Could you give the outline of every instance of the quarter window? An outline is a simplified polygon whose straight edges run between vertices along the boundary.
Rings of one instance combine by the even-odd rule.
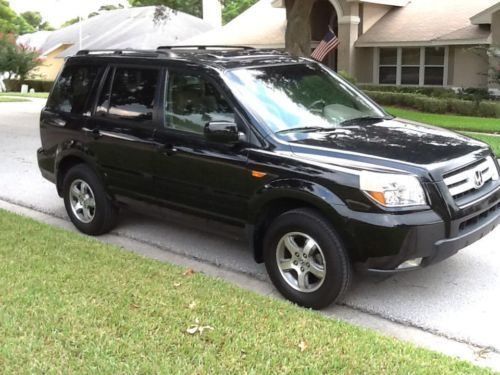
[[[110,96],[105,85],[97,109],[97,113],[106,114],[118,117],[134,120],[153,120],[153,115],[154,103],[159,75],[159,70],[155,69],[129,68],[117,68],[112,81],[112,88]],[[107,82],[108,86],[111,83]]]
[[[205,125],[209,122],[214,121],[220,121],[235,122],[235,116],[230,106],[215,86],[201,75],[193,74],[185,74],[174,72],[169,75],[166,96],[167,100],[165,108],[165,127],[189,132],[203,134]]]
[[[76,114],[90,114],[89,94],[96,80],[101,68],[97,66],[88,66],[74,65],[65,67],[54,87],[47,104],[48,108],[54,111]]]

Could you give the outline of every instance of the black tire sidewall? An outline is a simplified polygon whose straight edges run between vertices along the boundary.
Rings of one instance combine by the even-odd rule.
[[[102,183],[94,171],[89,167],[83,164],[80,164],[70,169],[65,176],[63,182],[63,195],[66,211],[72,222],[81,232],[92,235],[96,235],[101,234],[106,231],[107,224],[106,222],[108,215],[106,211],[110,209],[111,203],[109,199]],[[96,204],[94,217],[92,221],[88,223],[81,222],[74,214],[72,210],[69,196],[69,192],[72,182],[78,179],[84,181],[89,185],[93,192]]]
[[[266,234],[264,241],[264,257],[267,271],[276,288],[288,299],[302,306],[318,309],[328,306],[340,298],[346,290],[350,280],[350,263],[341,240],[332,227],[323,217],[312,210],[294,210],[281,215],[273,223]],[[291,232],[301,232],[310,236],[318,243],[325,257],[326,271],[325,280],[319,289],[310,293],[300,292],[290,286],[284,279],[277,265],[276,254],[277,244],[284,235]]]

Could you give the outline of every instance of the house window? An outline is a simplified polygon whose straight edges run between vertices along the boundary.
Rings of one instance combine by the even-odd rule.
[[[380,48],[379,73],[379,83],[384,84],[396,84],[397,80],[397,68],[398,52],[397,48]]]
[[[444,78],[445,56],[445,49],[442,47],[433,47],[429,48],[425,48],[425,62],[424,85],[443,85]]]
[[[420,48],[403,48],[402,51],[401,76],[401,84],[406,85],[419,85],[420,63]]]
[[[374,82],[381,84],[404,85],[437,85],[442,86],[447,84],[446,74],[447,76],[447,47],[400,47],[398,48],[379,48],[377,69],[378,77]]]

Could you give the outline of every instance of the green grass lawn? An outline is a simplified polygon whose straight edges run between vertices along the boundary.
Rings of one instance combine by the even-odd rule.
[[[34,94],[29,93],[27,94],[23,94],[16,92],[8,92],[4,93],[0,93],[0,97],[5,96],[14,96],[32,98],[48,98],[49,93],[42,92],[38,93],[32,93]]]
[[[441,127],[453,129],[461,131],[469,131],[493,133],[500,133],[500,119],[496,118],[487,118],[447,115],[426,113],[394,107],[386,107],[386,110],[394,116]]]
[[[226,373],[391,374],[480,374],[489,372],[469,364],[349,325],[294,306],[289,303],[257,295],[201,274],[186,275],[184,269],[143,258],[109,245],[24,218],[0,210],[0,374],[34,373],[144,374],[155,373]],[[206,327],[201,334],[186,332],[194,325]]]
[[[29,101],[29,100],[22,98],[17,98],[4,97],[0,96],[0,103],[13,102],[25,102]]]
[[[469,137],[478,139],[490,145],[497,156],[500,157],[500,136],[493,136],[474,133],[462,132]]]

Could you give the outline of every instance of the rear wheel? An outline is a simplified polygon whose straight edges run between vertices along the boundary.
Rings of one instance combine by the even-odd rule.
[[[117,217],[117,209],[107,194],[103,184],[93,170],[86,165],[82,164],[78,164],[70,169],[64,177],[63,184],[63,193],[66,210],[72,222],[81,232],[92,235],[99,235],[109,232],[115,225]]]
[[[302,306],[318,309],[325,307],[335,302],[345,293],[349,286],[351,278],[351,266],[343,244],[329,222],[322,217],[319,213],[311,209],[297,209],[282,214],[274,221],[266,234],[264,242],[265,260],[266,267],[270,277],[277,289],[288,299]]]

